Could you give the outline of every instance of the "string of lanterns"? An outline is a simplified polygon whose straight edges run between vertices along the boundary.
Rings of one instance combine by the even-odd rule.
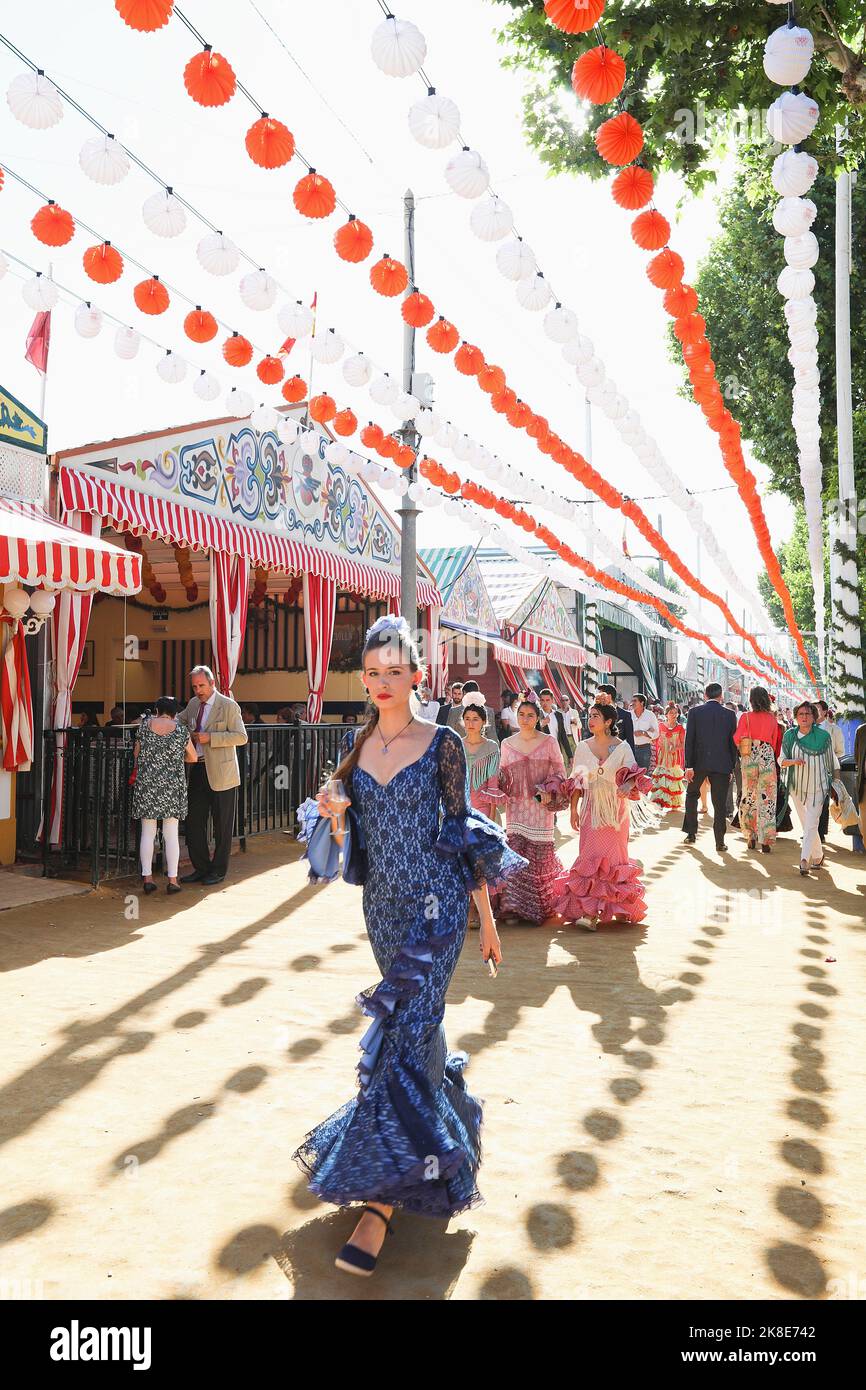
[[[654,207],[638,213],[632,224],[632,237],[640,248],[655,252],[646,269],[651,283],[664,292],[663,308],[674,320],[674,333],[680,343],[692,386],[692,395],[718,439],[723,461],[747,510],[770,580],[782,603],[788,625],[811,683],[818,689],[803,637],[795,618],[791,597],[770,539],[768,527],[753,473],[746,466],[742,449],[740,428],[729,410],[716,378],[710,345],[694,288],[684,282],[684,259],[668,245],[671,229],[668,220]],[[633,212],[652,201],[654,182],[650,171],[624,173],[640,156],[644,145],[641,125],[623,108],[620,96],[626,77],[625,62],[611,62],[599,23],[605,0],[545,0],[545,12],[550,22],[568,34],[584,34],[597,25],[600,43],[582,69],[577,62],[571,79],[576,93],[597,105],[617,100],[620,112],[601,124],[596,133],[596,145],[602,159],[621,170],[611,188],[616,202]],[[818,120],[818,107],[802,94],[785,93],[771,108],[770,128],[775,137],[793,134],[796,141],[807,137]]]
[[[419,69],[426,54],[426,43],[416,26],[389,15],[375,32],[371,49],[374,59],[390,76],[405,76]],[[667,545],[635,502],[616,503],[598,492],[609,505],[619,505],[661,556],[669,560],[678,575],[704,597],[718,605],[734,631],[747,638],[761,657],[768,659],[784,674],[783,668],[765,653],[739,623],[723,599],[698,581]],[[295,205],[302,214],[314,218],[330,216],[338,202],[331,183],[320,176],[312,178],[316,171],[308,164],[310,173],[300,196],[296,187],[294,198]],[[478,197],[490,180],[483,161],[477,156],[452,160],[446,173],[453,188],[463,196]],[[387,255],[369,271],[372,287],[380,294],[395,295],[409,283],[405,267]],[[428,329],[427,340],[435,350],[452,352],[457,342],[456,329],[441,317],[438,324]],[[203,70],[209,83],[212,61],[217,58],[210,45],[205,44]],[[461,347],[454,357],[459,370],[467,370],[472,355],[467,352],[461,363]],[[232,71],[232,81],[223,88],[222,104],[234,94],[237,84]],[[178,16],[193,34],[199,34],[175,5],[170,13]],[[369,243],[368,256],[372,247],[372,235],[367,227],[361,251]],[[335,238],[337,254],[348,259],[339,241]],[[611,497],[620,498],[620,494],[602,484]],[[197,100],[195,85],[187,82],[187,88]],[[348,226],[358,221],[350,214]],[[484,357],[474,348],[482,366]],[[473,152],[462,150],[461,155],[472,156]],[[589,475],[595,474],[582,460]],[[253,100],[242,86],[242,93]],[[303,160],[296,147],[295,154]],[[200,104],[215,104],[208,100]]]
[[[825,598],[820,441],[821,390],[818,355],[817,306],[812,295],[815,283],[813,268],[819,256],[818,240],[811,229],[817,212],[814,201],[805,197],[818,173],[817,161],[799,147],[802,130],[817,119],[817,108],[798,86],[810,70],[815,44],[810,31],[795,24],[794,5],[789,3],[787,23],[774,30],[766,41],[763,64],[767,77],[776,85],[791,88],[772,103],[766,115],[771,135],[788,148],[774,160],[771,177],[780,199],[773,212],[773,227],[784,239],[785,266],[776,283],[785,302],[784,311],[790,345],[787,357],[793,368],[792,423],[797,442],[799,471],[803,490],[809,561],[815,600],[815,622],[819,661],[823,671],[825,643]]]
[[[640,463],[688,519],[710,557],[731,586],[753,611],[756,626],[772,631],[774,626],[761,600],[734,567],[705,518],[700,505],[664,460],[655,440],[648,434],[624,393],[611,381],[591,339],[580,333],[577,315],[562,304],[537,262],[534,253],[517,231],[510,206],[480,182],[455,186],[452,161],[444,173],[453,190],[474,198],[486,190],[489,198],[475,203],[469,223],[480,240],[493,244],[512,234],[497,252],[497,267],[505,278],[516,283],[518,302],[528,311],[537,312],[555,301],[543,321],[545,336],[560,347],[566,363],[574,368],[588,400],[603,410]],[[426,97],[410,106],[408,114],[409,133],[422,145],[435,151],[461,141],[462,158],[473,166],[485,164],[482,158],[466,144],[461,133],[461,117],[456,103],[438,93],[420,66],[415,72],[428,89]],[[614,85],[622,59],[602,48],[596,90]],[[372,48],[375,61],[383,67],[377,47],[391,31],[400,38],[404,22],[389,14],[373,35]],[[628,169],[619,177],[621,191],[627,182],[653,181],[648,171],[633,165],[637,178]],[[408,61],[391,67],[391,48],[386,43],[384,71],[393,76],[403,75]],[[579,61],[586,81],[595,60],[592,52]],[[413,59],[423,50],[413,25],[410,34]]]

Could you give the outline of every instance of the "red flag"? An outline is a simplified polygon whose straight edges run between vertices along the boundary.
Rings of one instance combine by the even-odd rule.
[[[631,559],[630,553],[628,548],[627,535],[627,519],[624,519],[622,538],[622,549],[625,556],[629,559]]]
[[[47,373],[47,368],[50,339],[50,311],[41,311],[36,314],[27,338],[25,357],[37,370],[43,374]]]

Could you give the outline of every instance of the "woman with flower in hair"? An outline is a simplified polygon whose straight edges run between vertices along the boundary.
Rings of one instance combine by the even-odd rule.
[[[340,1205],[364,1203],[361,1219],[335,1261],[340,1269],[356,1274],[372,1274],[394,1207],[433,1217],[449,1217],[479,1202],[476,1177],[480,1159],[481,1105],[466,1089],[462,1074],[466,1053],[448,1054],[443,1025],[445,995],[465,938],[470,894],[480,912],[479,949],[483,961],[500,962],[501,952],[487,889],[526,862],[508,848],[502,829],[470,806],[466,760],[461,740],[453,730],[416,717],[412,697],[424,673],[406,620],[386,615],[368,630],[362,654],[362,680],[373,708],[370,717],[303,820],[312,878],[337,876],[330,859],[313,861],[320,816],[351,860],[351,881],[362,882],[364,918],[381,979],[357,997],[371,1023],[362,1039],[358,1094],[308,1134],[294,1156],[309,1177],[311,1190],[323,1200]]]
[[[630,816],[628,802],[650,788],[650,778],[639,767],[628,743],[617,737],[617,709],[611,704],[594,704],[587,713],[590,737],[577,746],[572,765],[571,824],[580,833],[578,858],[555,886],[556,909],[566,921],[584,921],[589,930],[595,930],[599,922],[617,921],[635,923],[643,920],[647,911],[641,877],[642,865],[629,857]]]
[[[505,923],[521,921],[541,924],[555,915],[553,885],[565,870],[554,849],[555,813],[569,804],[560,791],[567,773],[558,741],[540,727],[541,709],[536,699],[526,696],[517,705],[518,733],[506,738],[501,745],[498,785],[504,799],[508,845],[528,862],[523,871],[510,877],[494,895],[497,917]]]
[[[500,762],[500,749],[498,741],[486,736],[488,726],[484,695],[475,691],[463,695],[462,704],[463,744],[469,775],[470,803],[473,808],[497,820],[497,801],[502,798],[498,788],[497,778]]]

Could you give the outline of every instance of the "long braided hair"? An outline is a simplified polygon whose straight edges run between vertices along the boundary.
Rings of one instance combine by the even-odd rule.
[[[405,619],[387,615],[375,622],[367,632],[361,658],[361,667],[363,671],[366,656],[372,651],[391,647],[398,650],[413,672],[425,670],[421,662],[417,646]],[[348,790],[351,783],[351,775],[358,763],[361,750],[367,740],[374,732],[379,720],[379,708],[371,702],[371,711],[355,737],[352,747],[335,769],[332,777],[343,781]]]

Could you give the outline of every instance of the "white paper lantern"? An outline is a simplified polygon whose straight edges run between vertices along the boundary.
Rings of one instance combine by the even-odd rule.
[[[819,339],[818,331],[815,323],[803,323],[795,326],[789,325],[788,330],[789,340],[792,346],[801,347],[817,347]]]
[[[583,387],[588,388],[597,385],[604,381],[606,375],[604,364],[596,356],[588,361],[579,365],[576,369],[576,374]]]
[[[453,450],[456,458],[462,462],[470,462],[476,455],[477,447],[472,439],[467,434],[462,434],[454,441]]]
[[[787,264],[777,277],[777,289],[787,299],[802,300],[812,295],[815,287],[815,278],[811,269],[799,270]]]
[[[371,399],[378,404],[386,406],[391,404],[398,396],[400,389],[398,385],[387,373],[376,379],[372,384],[369,391]]]
[[[113,136],[98,135],[85,141],[79,155],[79,163],[82,170],[91,180],[104,186],[113,186],[122,181],[129,173],[130,163],[128,156]]]
[[[461,151],[450,159],[445,169],[445,178],[452,190],[459,196],[471,199],[480,197],[489,186],[489,170],[481,155],[468,147],[464,147]]]
[[[277,410],[269,406],[261,404],[252,411],[250,418],[250,423],[253,429],[260,435],[270,432],[276,431],[282,418]]]
[[[342,374],[347,384],[356,388],[362,387],[368,383],[371,377],[373,369],[369,359],[360,352],[347,357],[342,366]]]
[[[810,68],[814,52],[814,42],[810,31],[795,25],[784,25],[772,32],[765,44],[764,69],[769,79],[776,84],[785,87],[799,84],[804,79]]]
[[[545,308],[550,302],[552,295],[542,272],[538,272],[535,276],[523,281],[518,282],[516,289],[516,297],[521,307],[533,312],[539,311]]]
[[[615,422],[625,417],[628,410],[628,403],[625,397],[617,393],[615,396],[603,402],[603,409],[608,418]]]
[[[153,234],[165,238],[172,238],[181,234],[186,226],[186,214],[181,204],[169,189],[155,193],[146,199],[143,205],[142,213],[145,224]]]
[[[4,254],[0,251],[0,280],[4,277],[9,268],[9,263]]]
[[[788,360],[792,367],[813,367],[815,364],[815,349],[810,347],[789,347],[787,354]]]
[[[586,398],[594,405],[600,407],[606,397],[606,391],[607,383],[604,381],[587,386],[586,392]]]
[[[443,422],[441,416],[432,410],[424,408],[415,416],[416,427],[420,436],[424,438],[432,437],[437,433]]]
[[[531,248],[518,237],[504,243],[497,252],[496,259],[497,268],[505,278],[517,282],[524,280],[536,273],[538,267],[535,256]]]
[[[803,366],[795,367],[794,374],[796,383],[807,388],[819,386],[820,380],[820,374],[817,366],[813,363],[807,366]]]
[[[98,336],[101,330],[103,320],[101,311],[86,302],[82,302],[75,311],[74,326],[77,333],[83,338],[89,339]]]
[[[591,339],[583,335],[579,334],[562,348],[562,355],[565,361],[571,365],[577,366],[590,360],[594,355],[594,345]]]
[[[799,300],[788,300],[784,306],[784,314],[790,328],[799,328],[813,326],[817,319],[817,306],[815,300],[811,297]]]
[[[816,205],[811,200],[798,197],[785,197],[777,204],[773,214],[773,227],[781,236],[798,236],[808,231],[814,221],[817,212]]]
[[[396,483],[396,477],[389,471],[381,470],[377,480],[379,486],[387,490],[393,490]]]
[[[405,392],[399,391],[389,406],[390,412],[400,421],[414,420],[415,414],[421,409],[420,402],[413,396]]]
[[[140,345],[140,335],[134,328],[120,326],[115,335],[114,348],[116,355],[123,360],[132,360],[137,355]]]
[[[63,115],[63,102],[55,86],[44,74],[28,70],[14,79],[7,90],[7,103],[14,117],[30,129],[43,130],[52,127],[60,121]]]
[[[424,62],[427,50],[425,37],[413,22],[389,16],[375,28],[371,37],[371,54],[376,65],[388,76],[403,78],[417,72]]]
[[[259,312],[269,310],[275,302],[278,287],[276,281],[263,269],[258,269],[243,276],[240,281],[239,291],[242,301],[249,309]]]
[[[424,489],[417,481],[413,481],[407,488],[407,494],[409,498],[417,503],[421,501],[424,493]]]
[[[56,594],[42,589],[36,589],[29,597],[29,606],[34,615],[47,618],[53,611],[56,605]]]
[[[799,236],[789,236],[784,239],[784,255],[787,264],[798,270],[809,269],[816,264],[819,257],[819,246],[816,236],[811,232],[806,232]]]
[[[557,305],[545,315],[543,324],[545,335],[554,342],[560,344],[568,343],[578,335],[578,320],[576,315],[561,304]]]
[[[277,434],[283,444],[290,445],[296,442],[299,432],[299,425],[297,420],[288,416],[282,416],[277,427]]]
[[[157,373],[163,382],[170,384],[179,384],[186,377],[186,362],[169,349],[159,360],[157,364]]]
[[[22,295],[26,304],[36,312],[51,311],[58,302],[59,292],[53,280],[43,274],[39,273],[22,284]]]
[[[396,479],[394,487],[397,494],[403,496],[407,493],[409,484],[405,476],[401,474]]]
[[[253,398],[245,391],[233,386],[226,396],[226,408],[229,415],[235,418],[246,418],[250,415],[254,407]]]
[[[816,102],[805,93],[796,93],[789,91],[783,93],[772,103],[767,112],[767,127],[773,138],[783,144],[792,145],[799,143],[808,138],[816,126],[819,116],[819,108]]]
[[[455,103],[448,98],[438,95],[434,89],[430,89],[427,96],[412,105],[409,110],[408,121],[410,132],[416,141],[427,148],[434,149],[445,148],[459,136],[460,122],[460,112]]]
[[[487,199],[478,203],[473,207],[470,218],[470,225],[474,234],[483,241],[492,242],[500,240],[513,229],[513,214],[511,209],[502,199],[494,195]]]
[[[200,263],[207,272],[216,276],[223,276],[233,273],[238,267],[240,256],[238,249],[230,239],[219,232],[206,235],[198,242],[197,255]]]
[[[331,328],[324,331],[317,331],[310,343],[310,351],[313,358],[316,362],[326,365],[332,364],[340,360],[345,351],[344,340]]]
[[[314,317],[311,309],[297,300],[294,304],[283,305],[278,312],[278,321],[281,331],[288,337],[299,340],[308,336],[312,330]]]
[[[804,195],[812,186],[818,174],[818,165],[816,160],[805,151],[786,150],[775,158],[772,168],[771,179],[775,190],[783,197],[796,197]]]
[[[327,460],[332,466],[343,468],[348,461],[350,456],[350,452],[346,446],[340,441],[333,441],[325,447],[325,456]]]
[[[443,513],[448,517],[452,519],[458,518],[461,513],[461,509],[459,505],[454,499],[449,497],[443,503]]]
[[[217,379],[205,370],[201,370],[193,383],[193,391],[199,399],[209,402],[215,400],[220,393],[220,385]]]
[[[436,431],[434,436],[436,441],[442,449],[449,450],[453,449],[458,437],[458,432],[454,426],[448,421],[444,421]]]

